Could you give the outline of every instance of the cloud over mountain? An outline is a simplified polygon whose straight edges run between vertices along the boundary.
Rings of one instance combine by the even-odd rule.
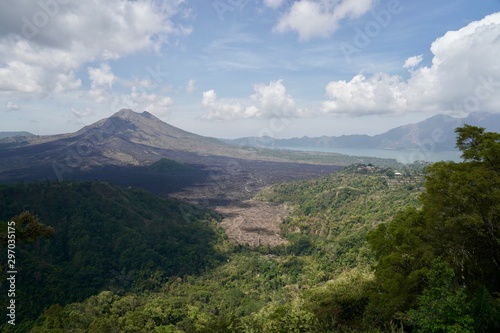
[[[190,30],[172,24],[171,17],[176,14],[182,0],[156,1],[121,1],[117,0],[84,2],[56,0],[35,2],[27,0],[18,0],[15,5],[3,6],[0,12],[0,58],[2,62],[0,69],[0,94],[17,95],[45,95],[77,89],[82,85],[82,81],[74,73],[85,63],[115,59],[144,50],[158,50],[168,39],[171,35],[188,33]]]
[[[328,100],[323,103],[323,112],[335,114],[348,114],[354,116],[361,116],[371,114],[396,114],[415,111],[434,111],[467,112],[481,111],[498,112],[500,104],[500,66],[498,66],[498,54],[500,54],[500,13],[495,13],[455,31],[450,31],[433,42],[430,49],[433,56],[430,66],[417,67],[422,60],[420,56],[409,57],[403,66],[409,69],[409,78],[383,73],[379,73],[369,76],[361,74],[354,76],[350,81],[342,80],[328,82],[325,89]]]
[[[245,118],[266,117],[270,118],[275,117],[298,117],[305,116],[308,111],[297,107],[294,100],[290,94],[288,94],[282,80],[272,81],[267,85],[260,83],[254,85],[254,92],[247,100],[235,102],[221,102],[217,100],[217,96],[214,90],[205,91],[203,94],[202,105],[207,111],[206,118],[211,119],[228,120]]]
[[[287,12],[283,14],[274,28],[274,31],[281,33],[292,31],[296,32],[301,40],[308,40],[319,37],[322,38],[328,37],[334,33],[340,26],[340,22],[345,19],[357,18],[365,14],[372,8],[374,0],[357,0],[325,1],[301,0],[293,3]],[[267,1],[268,5],[277,5],[276,1]]]

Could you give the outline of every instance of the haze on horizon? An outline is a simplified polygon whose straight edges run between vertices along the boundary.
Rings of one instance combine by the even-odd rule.
[[[223,138],[269,135],[279,138],[347,134],[378,134],[396,126],[422,120],[438,113],[462,116],[475,111],[500,112],[500,11],[500,2],[496,0],[439,2],[352,0],[329,1],[241,0],[191,1],[187,0],[79,2],[72,0],[42,0],[33,5],[33,1],[0,2],[0,131],[29,131],[36,134],[55,134],[72,132],[125,108],[141,112],[146,110],[172,125],[197,134]]]

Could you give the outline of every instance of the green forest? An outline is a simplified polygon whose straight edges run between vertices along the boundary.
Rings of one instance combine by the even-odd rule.
[[[500,134],[467,125],[457,129],[457,146],[462,152],[463,162],[440,162],[430,165],[416,163],[397,170],[384,166],[357,164],[325,177],[271,186],[258,193],[254,199],[288,206],[290,213],[281,222],[281,236],[288,242],[275,247],[232,244],[219,225],[222,217],[214,212],[197,208],[187,209],[184,203],[159,197],[140,189],[116,187],[104,182],[59,183],[43,182],[0,186],[0,240],[3,247],[7,244],[7,222],[16,220],[18,279],[16,301],[18,305],[17,325],[11,326],[3,317],[2,332],[238,332],[246,333],[274,332],[496,332],[500,330]],[[0,261],[4,274],[6,262]]]

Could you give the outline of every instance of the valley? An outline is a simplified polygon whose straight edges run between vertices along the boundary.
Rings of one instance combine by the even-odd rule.
[[[500,333],[500,0],[471,1],[327,0],[217,0],[3,1],[0,5],[0,333]]]
[[[273,184],[314,178],[339,171],[344,166],[353,163],[373,163],[397,165],[395,161],[373,158],[353,157],[337,154],[280,151],[233,146],[214,139],[192,134],[164,123],[147,112],[137,113],[130,110],[121,110],[111,117],[88,126],[78,132],[48,137],[27,136],[11,138],[0,143],[0,181],[13,183],[21,181],[53,180],[62,181],[67,180],[80,181],[103,180],[122,187],[140,187],[161,196],[174,198],[202,209],[212,209],[226,217],[222,224],[232,240],[238,243],[256,246],[260,244],[276,245],[284,242],[279,235],[279,216],[284,216],[284,209],[251,200],[259,191]]]
[[[15,327],[2,321],[2,332],[184,332],[281,333],[297,331],[311,333],[389,331],[396,318],[405,329],[425,327],[428,305],[421,300],[436,288],[433,274],[449,274],[440,278],[447,298],[432,300],[465,309],[447,321],[471,318],[465,325],[486,332],[497,326],[496,285],[498,276],[495,265],[498,237],[498,171],[495,167],[498,134],[467,125],[458,131],[457,145],[469,160],[457,163],[451,162],[400,164],[393,160],[332,154],[232,146],[212,138],[201,137],[170,126],[149,114],[123,110],[75,133],[49,137],[25,136],[0,142],[0,203],[0,243],[7,244],[7,221],[15,221],[19,260],[16,267],[24,267],[16,280],[18,307]],[[466,295],[449,275],[466,263],[468,269],[460,279],[472,289]],[[466,253],[470,247],[477,257],[456,262],[455,253]],[[476,315],[477,306],[489,308],[489,319]],[[472,233],[480,241],[457,240]],[[485,233],[481,223],[492,225]],[[461,297],[450,298],[456,289]],[[462,219],[476,224],[462,224]],[[442,319],[448,314],[436,313]]]

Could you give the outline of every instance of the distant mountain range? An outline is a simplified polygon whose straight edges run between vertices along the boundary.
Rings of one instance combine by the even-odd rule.
[[[181,162],[195,164],[200,162],[199,155],[235,156],[242,157],[238,153],[238,149],[216,139],[202,136],[187,132],[163,122],[148,112],[137,113],[131,110],[123,109],[111,116],[85,127],[74,133],[44,136],[20,136],[10,137],[0,140],[0,173],[9,178],[10,172],[19,176],[25,175],[30,179],[35,173],[42,177],[46,175],[62,174],[66,176],[75,171],[82,171],[107,166],[143,166],[148,165],[162,158],[167,158]]]
[[[85,127],[74,133],[45,136],[22,136],[10,137],[0,140],[0,182],[11,182],[52,179],[65,180],[107,180],[119,185],[142,187],[160,193],[173,193],[187,187],[204,190],[198,197],[209,197],[217,199],[242,195],[250,196],[266,184],[320,176],[339,170],[341,167],[329,160],[322,165],[314,162],[293,160],[284,155],[277,155],[273,150],[263,154],[263,150],[233,146],[214,138],[206,137],[187,132],[162,121],[146,111],[140,113],[124,109],[107,118]],[[330,154],[335,158],[340,155]]]
[[[24,131],[19,131],[17,132],[0,132],[0,139],[8,138],[13,137],[26,137],[35,136],[32,133]]]
[[[207,138],[183,131],[161,121],[148,112],[138,113],[128,110],[121,110],[112,116],[85,127],[75,133],[45,136],[19,136],[6,138],[0,141],[0,153],[2,157],[0,164],[0,170],[5,167],[14,168],[32,166],[47,167],[57,166],[74,169],[83,169],[97,166],[110,165],[146,165],[159,159],[162,154],[159,150],[171,150],[200,153],[204,151],[217,151],[225,148],[227,144],[212,138]]]
[[[221,183],[226,184],[222,191],[225,196],[231,187],[236,194],[243,188],[250,189],[254,183],[253,192],[265,184],[313,177],[335,171],[341,166],[357,163],[387,165],[397,161],[375,158],[353,157],[340,154],[297,152],[276,149],[272,150],[258,148],[325,147],[395,149],[418,149],[425,145],[433,145],[432,149],[436,151],[454,150],[455,141],[454,129],[464,123],[485,127],[489,131],[500,132],[500,114],[475,113],[461,119],[442,115],[433,117],[419,123],[398,127],[379,135],[348,135],[337,137],[302,138],[271,140],[254,137],[224,141],[187,132],[162,121],[146,111],[140,113],[124,109],[107,118],[85,127],[74,133],[44,136],[30,135],[26,131],[0,139],[0,182],[24,181],[46,179],[95,179],[110,180],[117,184],[132,186],[148,184],[148,188],[164,192],[208,182],[215,188],[210,195],[221,192]],[[149,166],[162,159],[166,159],[162,165],[167,165],[169,172]],[[175,160],[179,165],[170,163]]]
[[[464,124],[468,124],[485,128],[489,131],[500,132],[500,114],[484,113],[476,112],[462,118],[453,117],[445,115],[437,115],[418,123],[400,126],[392,129],[382,134],[372,136],[366,135],[353,135],[308,137],[285,139],[275,139],[268,137],[247,137],[238,139],[222,140],[227,143],[243,146],[273,148],[351,148],[374,149],[395,149],[404,150],[431,149],[435,151],[454,151],[456,138],[455,129]]]

